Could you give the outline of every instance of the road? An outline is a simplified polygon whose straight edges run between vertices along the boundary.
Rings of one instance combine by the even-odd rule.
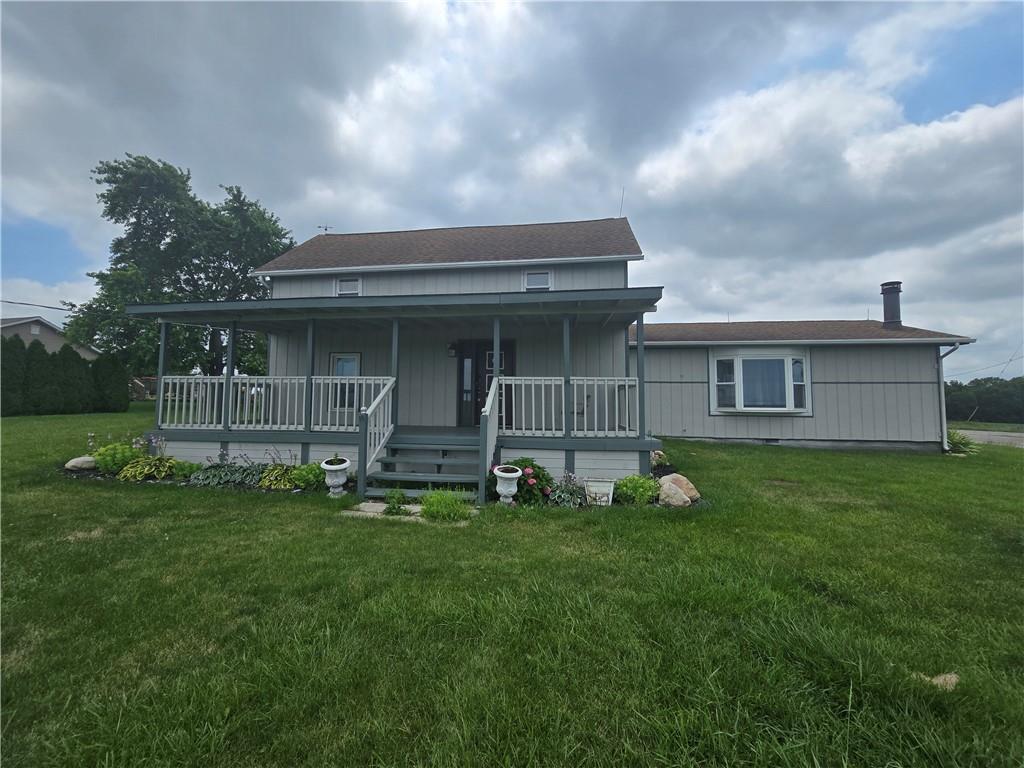
[[[1020,448],[1024,448],[1024,433],[971,430],[959,430],[964,434],[976,442],[983,443],[1014,446]]]

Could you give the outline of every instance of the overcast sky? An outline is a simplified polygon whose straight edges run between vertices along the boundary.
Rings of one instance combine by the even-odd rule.
[[[325,223],[338,232],[597,218],[618,215],[620,196],[647,260],[631,266],[631,285],[665,285],[665,297],[654,321],[880,318],[879,282],[902,279],[904,323],[979,337],[947,361],[946,370],[966,378],[1000,373],[1002,366],[973,371],[1020,355],[1024,336],[1024,105],[1022,98],[1022,5],[704,4],[359,5],[355,4],[5,4],[2,9],[2,297],[44,303],[89,298],[94,287],[84,272],[104,266],[112,229],[100,219],[90,168],[128,152],[153,156],[190,169],[198,194],[217,199],[220,184],[237,184],[277,214],[300,242]],[[35,313],[5,303],[4,315]],[[1018,359],[1005,375],[1023,373]]]

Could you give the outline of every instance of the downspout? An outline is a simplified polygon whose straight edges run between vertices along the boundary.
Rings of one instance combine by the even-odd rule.
[[[949,447],[947,437],[947,421],[945,395],[943,362],[945,357],[949,356],[960,347],[960,343],[956,342],[948,352],[937,354],[938,380],[939,392],[940,424],[942,448],[943,452],[949,452]]]

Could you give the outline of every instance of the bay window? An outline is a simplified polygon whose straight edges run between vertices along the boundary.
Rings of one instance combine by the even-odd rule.
[[[761,348],[723,348],[712,350],[710,358],[710,397],[712,413],[762,412],[773,413],[809,413],[810,407],[807,374],[807,353],[805,349]]]

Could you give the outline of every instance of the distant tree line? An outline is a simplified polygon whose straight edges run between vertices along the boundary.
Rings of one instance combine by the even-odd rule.
[[[102,411],[110,412],[127,411],[129,403],[129,378],[125,365],[114,355],[104,353],[91,362],[85,360],[70,344],[64,344],[58,352],[49,353],[38,339],[26,347],[19,335],[3,338],[0,348],[0,412],[4,416],[19,415],[63,414]]]
[[[981,422],[1024,423],[1024,376],[1008,379],[993,377],[974,379],[967,384],[954,380],[946,383],[946,399],[947,417],[951,420],[965,420],[970,419]]]

